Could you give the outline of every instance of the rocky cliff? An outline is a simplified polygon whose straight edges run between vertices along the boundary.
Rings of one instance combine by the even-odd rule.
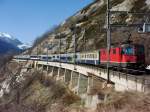
[[[74,44],[74,36],[76,36],[77,46],[77,51],[82,51],[97,50],[101,48],[106,47],[106,9],[107,5],[106,4],[106,0],[96,0],[96,1],[79,11],[65,21],[53,30],[53,32],[49,32],[41,38],[43,38],[32,50],[31,54],[36,54],[37,52],[41,54],[46,54],[47,45],[50,46],[49,49],[49,53],[58,53],[59,51],[59,45],[61,45],[61,53],[68,52],[73,52]],[[125,41],[128,40],[129,34],[131,34],[131,38],[130,38],[133,42],[134,43],[141,43],[145,45],[146,62],[150,65],[150,58],[149,60],[150,54],[149,50],[150,46],[149,44],[150,40],[150,35],[147,33],[138,33],[138,29],[143,26],[132,26],[128,27],[121,26],[117,27],[112,27],[112,45],[119,45],[117,44]],[[111,10],[116,11],[148,12],[150,12],[150,4],[149,0],[112,0],[111,3]],[[124,25],[131,24],[142,24],[145,22],[150,22],[149,19],[148,21],[149,15],[145,16],[133,14],[123,14],[118,13],[116,14],[112,14],[111,17],[111,23],[114,24],[118,24]],[[71,29],[75,28],[75,30]],[[60,40],[61,37],[61,42]]]

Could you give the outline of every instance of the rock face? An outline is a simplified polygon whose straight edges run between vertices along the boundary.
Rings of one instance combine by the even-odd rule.
[[[46,45],[48,44],[48,45],[52,46],[50,50],[49,48],[49,53],[59,53],[59,45],[61,45],[61,52],[61,53],[68,52],[73,52],[74,44],[74,34],[76,35],[77,47],[77,51],[81,51],[97,50],[101,48],[106,47],[106,1],[104,0],[95,0],[95,2],[91,4],[79,11],[57,27],[53,32],[49,32],[45,37],[45,34],[41,42],[34,47],[32,51],[32,55],[37,53],[37,46],[38,48],[38,53],[45,54],[46,54],[47,49]],[[150,35],[146,33],[144,34],[139,34],[138,31],[139,26],[135,27],[113,27],[112,30],[112,44],[114,45],[118,45],[114,43],[118,43],[123,42],[127,40],[129,36],[130,33],[132,35],[131,40],[135,43],[140,43],[145,45],[145,49],[146,59],[147,64],[150,64],[150,58],[149,60],[150,54],[149,50],[150,46],[149,44],[150,40]],[[112,0],[111,3],[111,10],[116,11],[133,11],[142,12],[150,12],[150,4],[149,0]],[[144,24],[145,21],[150,22],[147,18],[150,16],[144,16],[133,14],[112,14],[111,19],[111,23],[118,24]],[[75,27],[76,28],[75,30],[71,29]],[[61,39],[61,44],[60,43],[60,37]]]

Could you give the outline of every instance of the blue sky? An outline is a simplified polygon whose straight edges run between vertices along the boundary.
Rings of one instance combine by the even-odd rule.
[[[0,0],[0,32],[6,32],[12,35],[17,38],[23,42],[31,43],[37,37],[41,35],[46,31],[55,25],[57,25],[62,22],[69,17],[88,4],[92,2],[92,0]]]

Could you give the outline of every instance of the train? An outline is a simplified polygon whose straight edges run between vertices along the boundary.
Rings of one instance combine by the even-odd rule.
[[[52,62],[57,62],[70,63],[81,64],[85,64],[97,66],[106,66],[106,65],[108,61],[108,56],[107,49],[105,48],[101,48],[103,49],[93,51],[85,52],[68,53],[62,54],[58,54],[40,55],[22,55],[24,56],[19,55],[14,57],[14,58],[19,59],[32,60],[36,60]],[[144,46],[140,44],[124,44],[117,47],[111,47],[110,52],[109,59],[110,67],[116,67],[131,68],[135,68],[144,67],[145,63],[145,53]]]

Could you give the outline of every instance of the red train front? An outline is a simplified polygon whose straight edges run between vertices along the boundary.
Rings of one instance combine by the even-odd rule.
[[[113,68],[113,66],[119,67],[132,68],[138,68],[144,66],[145,60],[144,47],[143,45],[135,44],[123,44],[125,45],[121,45],[120,47],[115,47],[111,48],[110,53],[110,64]],[[102,64],[106,65],[107,61],[107,50],[105,49],[101,49],[100,52],[100,60],[101,64]]]

